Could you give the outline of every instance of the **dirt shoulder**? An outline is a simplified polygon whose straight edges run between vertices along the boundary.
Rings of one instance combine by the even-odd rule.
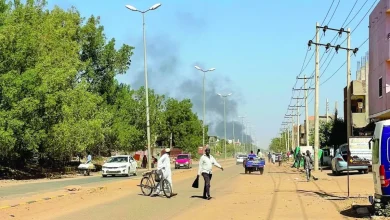
[[[170,219],[182,219],[189,216],[193,219],[201,219],[207,217],[207,219],[268,219],[266,220],[276,219],[343,219],[344,217],[340,215],[337,209],[332,202],[322,199],[319,195],[310,192],[316,190],[315,186],[312,182],[308,182],[298,173],[288,172],[288,169],[271,164],[267,164],[266,171],[263,175],[255,173],[245,175],[245,174],[240,175],[229,183],[218,189],[215,195],[217,199],[211,199],[209,203],[205,203],[197,207],[192,208],[175,216]]]

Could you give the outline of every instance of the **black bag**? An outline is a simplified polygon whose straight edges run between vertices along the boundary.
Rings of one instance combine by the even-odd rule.
[[[155,174],[155,182],[160,182],[162,178],[163,173],[162,172],[161,170],[157,170]]]
[[[194,181],[192,185],[193,188],[199,188],[199,174]]]

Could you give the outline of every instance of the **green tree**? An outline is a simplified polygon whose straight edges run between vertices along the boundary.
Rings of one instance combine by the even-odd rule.
[[[166,99],[164,117],[165,123],[165,132],[163,132],[164,140],[167,144],[171,133],[173,137],[173,142],[174,146],[182,148],[184,151],[192,153],[194,155],[196,154],[198,147],[202,145],[202,125],[196,114],[192,112],[193,105],[189,99],[185,99],[181,101],[172,98]]]

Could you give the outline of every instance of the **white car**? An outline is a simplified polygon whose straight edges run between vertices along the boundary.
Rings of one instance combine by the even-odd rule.
[[[238,164],[242,164],[245,159],[247,159],[247,155],[241,154],[239,154],[238,156],[237,154],[236,161],[237,166]]]
[[[137,170],[137,163],[132,156],[126,155],[121,155],[117,156],[112,157],[102,165],[102,177],[106,177],[109,175],[115,176],[118,175],[123,175],[127,176],[134,175],[135,177]]]

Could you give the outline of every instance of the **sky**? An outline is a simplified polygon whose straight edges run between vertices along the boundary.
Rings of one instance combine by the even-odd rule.
[[[202,119],[202,85],[203,73],[194,69],[195,64],[205,69],[216,68],[216,71],[206,73],[206,124],[211,126],[209,134],[223,137],[223,101],[216,93],[233,93],[226,101],[227,138],[233,138],[233,120],[235,125],[235,139],[241,139],[241,116],[245,116],[245,120],[251,128],[245,130],[258,144],[259,148],[268,148],[271,139],[277,136],[292,95],[292,89],[295,84],[297,75],[301,73],[306,52],[307,57],[301,77],[312,75],[314,70],[314,57],[308,62],[314,51],[314,46],[309,52],[307,42],[315,36],[315,25],[318,21],[322,26],[327,25],[331,28],[350,27],[353,31],[351,35],[351,48],[360,47],[357,55],[351,57],[352,79],[355,79],[357,63],[368,50],[368,41],[364,44],[368,37],[368,21],[369,13],[378,1],[372,0],[294,0],[275,0],[271,1],[249,0],[242,1],[224,0],[207,1],[203,0],[191,0],[181,1],[175,0],[155,1],[145,0],[141,1],[131,0],[124,1],[60,0],[49,0],[49,7],[56,5],[62,8],[76,7],[83,17],[99,16],[108,39],[115,38],[118,46],[127,44],[135,47],[132,65],[127,73],[117,77],[120,82],[129,84],[135,89],[144,84],[143,67],[142,14],[125,9],[125,5],[129,4],[140,10],[146,10],[156,3],[162,3],[161,7],[145,14],[149,88],[175,98],[190,98],[194,104],[194,110]],[[320,84],[320,113],[325,114],[326,99],[329,98],[329,110],[333,112],[335,102],[338,102],[339,109],[342,113],[343,89],[346,84],[346,66],[339,68],[346,60],[346,51],[341,51],[332,58],[333,52],[325,53],[323,46],[320,50],[320,56],[324,58],[320,64]],[[329,43],[337,33],[328,30],[324,37],[321,30],[321,43]],[[309,105],[309,114],[313,116],[314,100]],[[300,88],[304,83],[300,79],[295,88]],[[344,42],[345,34],[336,43]],[[346,47],[346,40],[342,46]],[[314,92],[309,97],[310,101]]]

